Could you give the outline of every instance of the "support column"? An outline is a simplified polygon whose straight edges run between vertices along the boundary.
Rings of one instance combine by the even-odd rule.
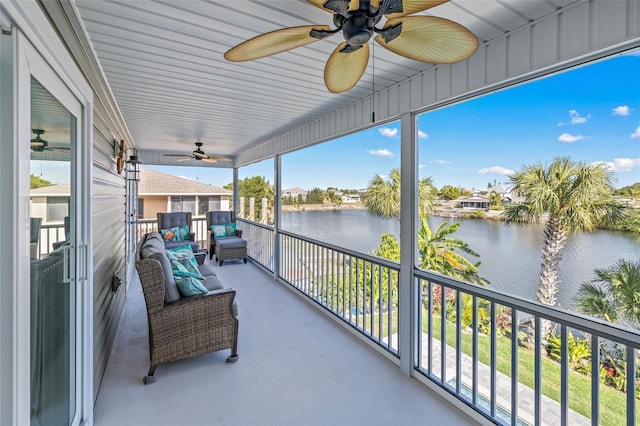
[[[411,113],[401,115],[401,204],[400,227],[400,243],[401,249],[400,270],[398,288],[399,299],[398,338],[401,371],[408,375],[412,375],[414,361],[416,349],[416,315],[415,311],[416,293],[413,271],[416,263],[418,218],[417,216],[418,190],[417,127],[416,115]]]
[[[273,241],[273,274],[275,280],[280,274],[280,235],[279,237],[281,221],[280,223],[281,203],[281,155],[276,155],[274,159],[274,200],[273,204],[274,212],[273,228],[274,226]]]
[[[244,203],[241,203],[243,209],[239,210],[238,185],[238,168],[234,166],[233,171],[233,184],[232,207],[232,211],[236,212],[236,217],[243,217],[244,213]],[[242,216],[237,216],[239,212]]]

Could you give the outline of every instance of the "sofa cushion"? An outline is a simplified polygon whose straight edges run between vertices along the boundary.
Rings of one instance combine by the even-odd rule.
[[[219,279],[215,276],[210,275],[206,277],[206,280],[205,285],[208,290],[211,291],[222,289],[224,288],[223,284],[221,283]]]
[[[171,265],[166,255],[164,243],[161,235],[157,232],[148,233],[140,252],[141,258],[152,258],[157,259],[160,263],[162,268],[165,281],[165,290],[164,301],[167,303],[179,300],[181,296],[173,276]]]
[[[202,264],[197,266],[200,271],[200,274],[206,277],[211,276],[212,276],[216,277],[217,275],[215,271],[211,265],[207,264]]]

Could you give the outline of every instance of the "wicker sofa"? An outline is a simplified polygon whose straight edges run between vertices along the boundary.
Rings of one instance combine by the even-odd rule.
[[[157,365],[224,349],[231,349],[231,355],[227,358],[227,362],[235,362],[238,358],[237,348],[238,334],[238,309],[235,299],[236,292],[232,289],[225,289],[210,265],[204,264],[198,266],[201,274],[206,277],[205,285],[209,293],[201,296],[181,297],[171,271],[171,266],[165,252],[164,242],[158,231],[144,235],[138,245],[136,267],[144,294],[147,309],[149,332],[150,370],[143,380],[146,385],[155,381],[154,375]]]

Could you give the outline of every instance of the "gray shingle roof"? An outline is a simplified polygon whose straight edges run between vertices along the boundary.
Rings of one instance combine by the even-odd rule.
[[[169,195],[173,194],[186,195],[232,195],[232,191],[212,185],[202,183],[189,179],[179,177],[147,169],[141,169],[139,186],[138,191],[139,195],[149,195],[156,194]]]

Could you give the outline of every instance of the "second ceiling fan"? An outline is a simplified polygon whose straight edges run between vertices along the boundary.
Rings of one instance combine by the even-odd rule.
[[[336,28],[332,30],[329,25],[315,25],[284,28],[260,35],[245,41],[227,51],[224,55],[226,60],[237,62],[258,59],[310,44],[342,31],[345,41],[339,44],[327,61],[324,71],[324,79],[327,89],[334,94],[344,92],[355,86],[365,71],[369,58],[369,41],[375,33],[375,41],[385,48],[395,53],[408,58],[429,63],[444,64],[459,62],[469,57],[476,51],[479,44],[478,39],[467,29],[454,21],[432,16],[408,16],[439,5],[450,0],[307,0],[308,2],[333,14],[333,22]],[[374,27],[383,17],[387,18],[382,28]]]
[[[182,157],[175,161],[180,162],[187,161],[193,159],[197,161],[202,161],[210,163],[215,163],[219,161],[231,161],[231,159],[226,157],[218,156],[206,155],[202,149],[203,142],[195,142],[196,148],[191,155],[187,154],[164,154],[164,156],[177,157]]]

